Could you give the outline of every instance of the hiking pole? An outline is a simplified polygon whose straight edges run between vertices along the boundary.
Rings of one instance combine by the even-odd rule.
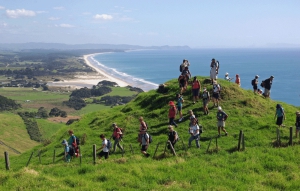
[[[93,162],[95,166],[96,163],[96,144],[94,144],[93,147]]]
[[[207,153],[209,149],[211,144],[212,138],[210,138],[210,141],[207,149],[206,151]]]
[[[164,154],[166,153],[166,149],[169,142],[168,140],[165,145]]]
[[[171,149],[174,156],[176,156],[176,153],[174,148],[170,141],[168,141]]]
[[[155,154],[154,152],[153,159],[155,157],[157,150],[160,144],[159,142],[156,147]]]

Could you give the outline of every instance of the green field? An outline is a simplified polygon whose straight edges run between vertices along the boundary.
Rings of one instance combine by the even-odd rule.
[[[227,137],[223,135],[217,139],[216,116],[217,109],[210,104],[210,115],[203,115],[201,103],[193,104],[189,93],[183,96],[185,100],[183,110],[185,120],[175,129],[180,136],[180,140],[175,147],[177,154],[176,158],[168,150],[164,155],[165,143],[167,139],[168,111],[168,102],[173,99],[178,91],[177,80],[167,81],[168,93],[160,94],[154,91],[139,94],[135,100],[124,106],[119,106],[85,115],[81,119],[70,126],[63,126],[57,131],[56,136],[51,139],[52,143],[46,146],[41,145],[17,157],[11,157],[11,171],[5,171],[5,165],[0,166],[0,190],[49,190],[54,188],[58,190],[207,190],[298,190],[300,185],[299,159],[300,147],[299,139],[295,139],[293,130],[293,146],[288,146],[289,138],[289,127],[295,124],[295,112],[299,108],[283,103],[263,98],[249,90],[243,90],[235,84],[221,80],[222,90],[222,98],[221,105],[229,116],[226,122],[226,128],[229,134]],[[99,159],[93,165],[92,145],[96,144],[98,149],[101,142],[98,135],[104,132],[109,138],[112,132],[111,126],[112,122],[117,122],[124,130],[124,139],[122,143],[125,147],[125,152],[123,157],[119,150],[107,160]],[[69,164],[62,162],[62,149],[61,141],[68,138],[67,129],[73,129],[76,136],[81,137],[86,134],[86,143],[81,145],[82,155],[82,165],[77,157]],[[185,150],[189,137],[187,129],[189,122],[187,112],[190,108],[194,111],[204,128],[204,132],[201,136],[201,149],[197,149],[194,141],[191,148]],[[149,148],[150,158],[144,158],[140,152],[140,148],[136,140],[139,127],[138,117],[143,115],[149,127],[149,132],[154,138]],[[281,146],[277,148],[276,137],[277,126],[274,119],[275,107],[277,103],[281,103],[285,109],[287,118],[284,123],[286,127],[280,129],[281,141]],[[244,131],[246,147],[244,151],[238,151],[237,146],[240,130]],[[35,153],[28,167],[25,167],[31,152]],[[41,163],[36,155],[42,149]],[[56,150],[56,160],[53,165],[53,155]],[[131,152],[130,145],[132,146],[134,153]],[[156,148],[158,148],[155,156],[153,156]]]

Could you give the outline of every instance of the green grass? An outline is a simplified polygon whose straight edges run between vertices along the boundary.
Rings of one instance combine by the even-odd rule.
[[[59,129],[49,145],[37,147],[17,157],[11,157],[11,171],[4,171],[5,165],[0,166],[0,190],[51,190],[54,186],[58,190],[298,190],[300,183],[299,163],[300,145],[299,139],[294,139],[293,146],[287,146],[289,139],[289,126],[293,126],[295,121],[295,112],[299,108],[283,103],[264,98],[242,89],[232,83],[220,80],[222,87],[222,98],[221,105],[229,116],[225,126],[229,134],[218,139],[218,149],[214,138],[217,134],[216,119],[216,109],[209,105],[210,115],[202,115],[202,103],[193,104],[189,93],[184,94],[185,100],[183,110],[185,118],[176,129],[181,139],[186,145],[189,137],[188,130],[187,110],[193,109],[204,128],[204,132],[201,136],[201,149],[196,149],[194,141],[191,148],[185,151],[181,142],[176,143],[177,158],[168,152],[164,154],[164,144],[167,139],[168,111],[168,102],[173,99],[178,91],[177,83],[175,79],[166,83],[170,92],[163,94],[159,94],[154,91],[139,94],[135,100],[124,106],[119,106],[106,110],[102,110],[85,115],[81,119],[70,126],[64,126]],[[118,151],[107,160],[97,160],[93,166],[92,145],[96,144],[98,149],[100,144],[99,134],[104,133],[109,137],[112,132],[111,126],[112,122],[117,122],[119,126],[124,128],[125,132],[123,144],[126,151],[124,157]],[[60,160],[63,149],[61,143],[62,139],[68,138],[67,129],[73,129],[76,136],[82,137],[86,133],[86,143],[81,146],[83,156],[81,166],[77,157],[68,165]],[[149,132],[153,137],[153,142],[150,146],[149,153],[154,154],[157,144],[161,142],[155,158],[144,158],[140,152],[140,148],[136,140],[139,127],[138,116],[143,116],[150,128]],[[274,147],[277,127],[274,118],[276,103],[281,103],[286,111],[287,119],[284,123],[287,127],[280,129],[282,147]],[[244,130],[246,151],[237,152],[238,135],[240,130]],[[34,155],[29,166],[25,166],[32,151]],[[37,155],[38,150],[42,150],[41,161],[40,165]],[[52,165],[54,149],[56,150],[56,162]],[[208,153],[206,150],[211,138],[213,138]],[[135,151],[133,155],[130,151],[130,143]],[[211,85],[205,85],[210,89]]]

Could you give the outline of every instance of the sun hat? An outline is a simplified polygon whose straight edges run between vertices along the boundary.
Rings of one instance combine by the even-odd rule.
[[[66,144],[67,146],[68,142],[64,139],[61,144]]]
[[[225,75],[229,75],[228,71],[227,73],[226,71]]]
[[[218,106],[218,110],[222,110],[221,106]]]
[[[172,106],[174,106],[175,105],[173,101],[169,101],[169,105]]]
[[[259,78],[258,74],[257,76],[256,74],[255,78]]]

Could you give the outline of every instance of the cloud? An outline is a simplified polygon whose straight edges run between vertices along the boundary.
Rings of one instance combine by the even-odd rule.
[[[64,10],[66,8],[62,7],[53,7],[53,9],[58,10]]]
[[[52,17],[48,18],[48,19],[53,21],[62,19],[58,17]]]
[[[71,28],[75,27],[75,26],[68,24],[61,24],[57,25],[54,26],[58,27],[67,28]]]
[[[49,13],[47,11],[36,11],[37,14]]]
[[[5,7],[1,6],[0,5],[0,10],[3,9],[5,9]]]
[[[0,28],[5,28],[9,25],[7,23],[3,22],[4,23],[0,23]]]
[[[101,14],[97,14],[92,18],[99,20],[111,20],[114,18],[110,15],[106,14],[103,14],[99,15]]]
[[[11,10],[7,9],[9,10],[6,10],[6,15],[10,18],[28,17],[32,17],[36,15],[36,13],[34,11],[22,9]]]

